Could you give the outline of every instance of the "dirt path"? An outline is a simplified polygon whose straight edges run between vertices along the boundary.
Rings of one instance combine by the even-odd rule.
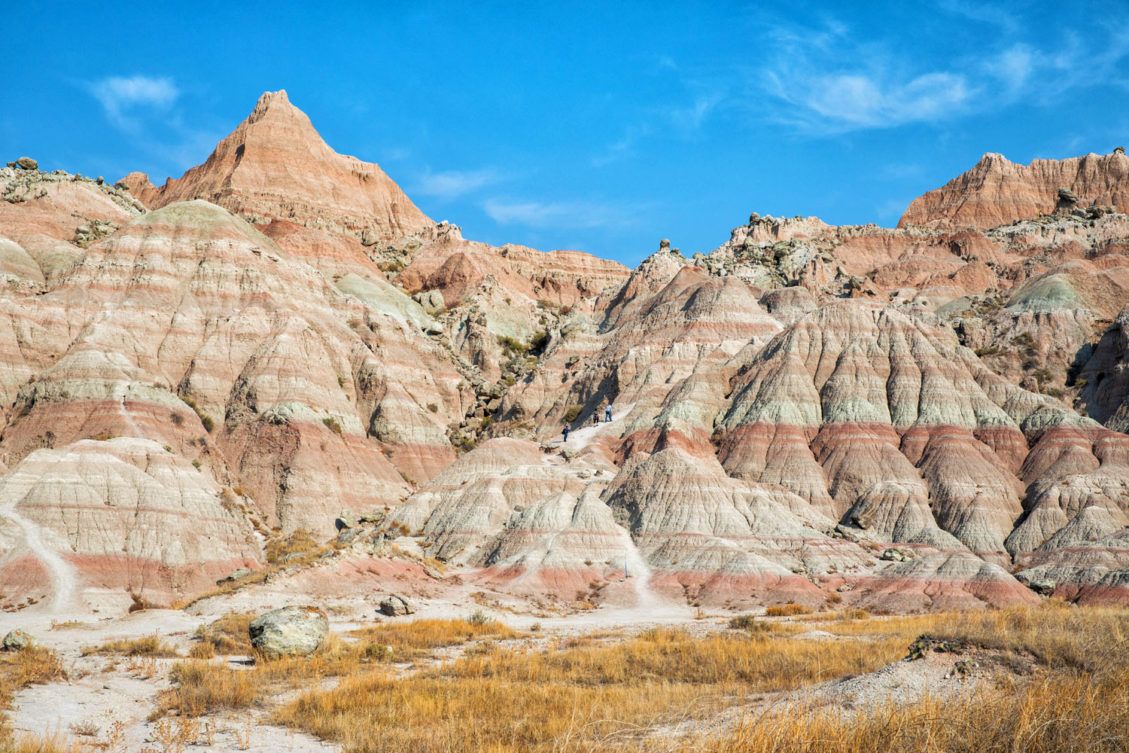
[[[145,436],[136,424],[132,416],[126,408],[125,403],[129,388],[127,383],[126,390],[121,396],[119,404],[119,413],[131,432],[131,436],[138,438],[145,438]]]
[[[79,580],[73,566],[44,540],[44,528],[20,514],[16,509],[16,503],[12,502],[4,505],[0,505],[0,515],[14,523],[22,535],[24,549],[32,556],[39,560],[48,574],[52,596],[49,602],[40,606],[53,614],[60,614],[73,610]],[[53,532],[49,532],[49,536],[54,537]]]

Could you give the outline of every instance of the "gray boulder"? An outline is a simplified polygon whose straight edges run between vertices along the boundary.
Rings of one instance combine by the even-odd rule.
[[[7,633],[0,644],[0,648],[4,651],[21,651],[31,646],[32,642],[31,636],[20,630],[14,630]]]
[[[251,575],[254,571],[247,568],[239,568],[228,575],[216,581],[216,585],[222,585],[236,581]]]
[[[322,646],[328,634],[329,627],[326,614],[319,608],[312,606],[291,606],[274,610],[259,616],[250,623],[248,631],[252,647],[265,658],[311,655]]]
[[[418,292],[411,297],[424,309],[428,315],[434,316],[444,311],[446,307],[442,292],[436,289]]]
[[[895,547],[884,550],[879,559],[886,561],[903,562],[916,559],[916,555],[913,550]]]
[[[414,613],[414,610],[408,601],[404,597],[397,595],[390,595],[381,600],[379,607],[380,613],[386,616],[406,616]]]

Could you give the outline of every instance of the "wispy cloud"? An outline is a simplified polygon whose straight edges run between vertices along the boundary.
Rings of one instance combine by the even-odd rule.
[[[697,95],[689,105],[673,107],[667,115],[675,126],[685,131],[696,131],[701,128],[710,114],[722,103],[724,98],[719,90]]]
[[[426,171],[414,183],[414,193],[445,200],[457,198],[495,184],[502,180],[503,176],[492,167],[478,170],[460,171],[456,170],[437,172]]]
[[[515,199],[493,198],[484,202],[482,208],[491,219],[502,225],[522,225],[533,228],[568,227],[573,229],[603,227],[631,223],[631,214],[614,205],[589,201],[544,201]]]
[[[142,75],[112,76],[90,83],[89,91],[100,103],[108,119],[117,126],[128,129],[137,126],[131,115],[140,110],[167,111],[176,101],[180,95],[180,91],[172,79],[165,77],[153,77]]]
[[[628,126],[623,132],[622,135],[590,159],[591,166],[602,167],[631,156],[634,152],[635,148],[639,141],[652,133],[653,128],[650,122],[642,122]]]
[[[684,138],[695,138],[711,116],[726,101],[725,92],[717,85],[705,85],[697,81],[679,78],[677,84],[693,93],[688,99],[684,96],[678,100],[647,108],[638,121],[626,126],[620,136],[590,158],[589,162],[594,167],[602,167],[633,156],[639,143],[652,136],[674,132]],[[678,71],[672,60],[669,65],[670,70]]]
[[[993,34],[1000,41],[956,50],[950,57],[922,66],[920,57],[855,32],[847,25],[833,19],[805,27],[782,23],[770,32],[772,55],[757,72],[752,98],[761,115],[816,134],[832,134],[864,129],[889,128],[922,122],[936,123],[1013,104],[1018,101],[1050,102],[1068,90],[1117,83],[1125,78],[1117,69],[1129,55],[1129,29],[1114,20],[1087,28],[1085,35],[1067,27],[1037,44],[1023,38],[1013,13],[988,3],[968,4],[954,0],[941,4],[947,13],[1016,33]]]

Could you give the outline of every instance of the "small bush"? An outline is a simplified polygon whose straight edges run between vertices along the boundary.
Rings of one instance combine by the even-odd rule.
[[[342,428],[339,422],[334,417],[326,417],[321,422],[331,431],[338,435],[342,435]]]
[[[793,603],[771,606],[767,608],[765,614],[770,617],[783,617],[809,614],[813,611],[805,606]]]
[[[270,564],[275,564],[296,559],[300,556],[316,554],[322,547],[312,533],[304,529],[298,529],[288,535],[272,539],[266,543],[265,552],[267,560]]]
[[[253,615],[245,613],[227,613],[206,626],[202,625],[196,629],[196,638],[201,642],[192,648],[205,645],[211,649],[211,654],[236,655],[250,655],[252,651],[248,631]],[[209,656],[190,654],[195,658],[210,658]]]

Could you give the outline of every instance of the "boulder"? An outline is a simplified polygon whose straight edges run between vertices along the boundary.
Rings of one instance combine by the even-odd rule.
[[[414,613],[414,610],[410,604],[404,597],[397,595],[390,595],[381,600],[379,608],[380,613],[386,616],[406,616]]]
[[[14,630],[7,633],[0,644],[0,648],[4,651],[21,651],[32,646],[32,639],[26,632],[19,630]]]
[[[9,167],[14,167],[25,170],[38,170],[38,165],[37,161],[31,158],[25,156],[19,158],[12,163],[8,163]]]
[[[915,553],[911,550],[902,548],[892,547],[884,550],[879,558],[885,561],[902,562],[912,560],[916,558]]]
[[[239,568],[228,575],[216,581],[216,586],[240,580],[250,575],[255,571],[248,568]]]
[[[442,313],[445,309],[445,300],[440,290],[436,289],[425,291],[421,291],[412,296],[415,301],[423,308],[426,313],[432,316]]]
[[[322,646],[328,633],[328,622],[326,614],[319,608],[312,606],[291,606],[274,610],[259,616],[250,623],[248,632],[252,646],[261,655],[267,658],[310,655]]]

